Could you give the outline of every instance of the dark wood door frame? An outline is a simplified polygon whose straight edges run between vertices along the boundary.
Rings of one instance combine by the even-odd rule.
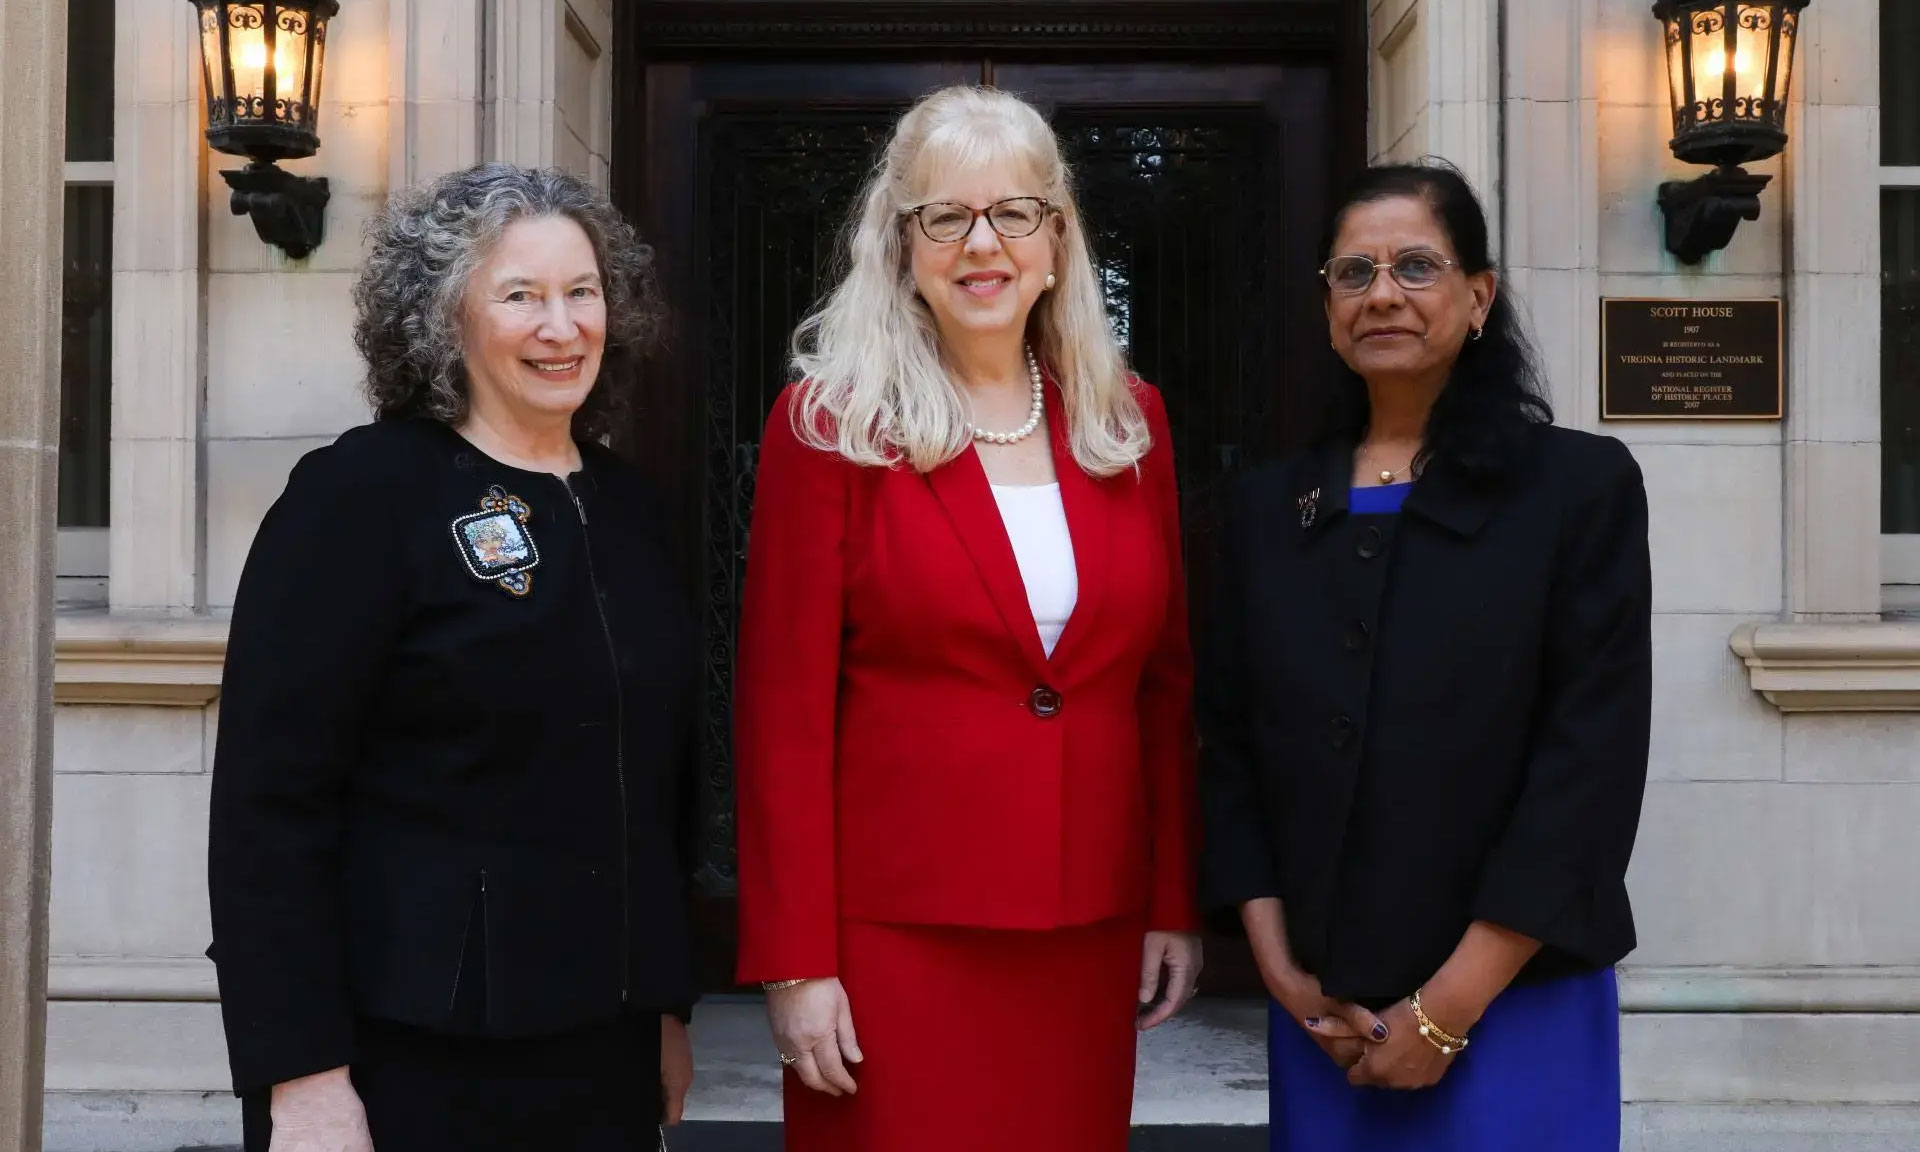
[[[957,46],[974,52],[1093,56],[1107,62],[1124,56],[1165,57],[1171,48],[1176,54],[1250,57],[1272,62],[1276,54],[1324,60],[1344,43],[1349,0],[1054,0],[1040,5],[1029,0],[634,0],[629,6],[636,44],[652,54],[675,57],[753,53],[786,56],[823,50],[864,53],[876,50],[948,52]]]
[[[1328,147],[1328,176],[1337,181],[1366,163],[1367,55],[1366,0],[1110,0],[1104,3],[985,3],[974,0],[810,0],[624,0],[615,14],[613,191],[616,202],[648,237],[675,237],[694,223],[683,204],[698,170],[696,143],[684,125],[660,111],[698,99],[805,99],[808,75],[845,63],[898,64],[937,83],[996,78],[1001,63],[1010,88],[1054,65],[1131,63],[1201,71],[1211,64],[1307,64],[1330,76],[1333,114],[1320,138]],[[682,339],[646,368],[659,386],[640,385],[641,409],[620,446],[657,475],[680,534],[672,549],[680,557],[702,556],[698,435],[703,415],[693,390],[673,382],[704,378],[709,350],[692,346],[701,327],[691,322]],[[697,92],[687,87],[699,64],[752,63],[777,92]],[[1210,989],[1232,995],[1256,995],[1260,984],[1239,944],[1212,953]],[[678,242],[660,245],[662,280],[682,287],[676,309],[696,308],[694,254]],[[703,937],[730,938],[731,903],[702,902]],[[724,987],[728,947],[716,947],[701,963],[710,988]],[[842,99],[861,104],[860,80],[849,70],[835,79]],[[703,603],[702,571],[685,572],[690,602]]]
[[[715,59],[950,59],[974,57],[1032,61],[1311,62],[1332,66],[1338,120],[1329,136],[1336,143],[1330,161],[1337,179],[1366,165],[1369,55],[1367,0],[1058,0],[1044,5],[1018,0],[626,0],[615,6],[613,184],[616,201],[637,218],[643,215],[645,68],[649,61]]]

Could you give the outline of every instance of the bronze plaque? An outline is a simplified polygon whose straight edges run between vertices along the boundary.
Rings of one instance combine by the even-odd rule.
[[[1784,345],[1781,301],[1777,299],[1713,300],[1657,298],[1602,298],[1601,303],[1601,415],[1603,419],[1779,419],[1783,416]]]

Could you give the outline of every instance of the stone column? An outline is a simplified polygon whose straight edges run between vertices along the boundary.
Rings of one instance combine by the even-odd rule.
[[[1491,220],[1501,219],[1500,90],[1500,0],[1368,0],[1372,57],[1370,158],[1377,163],[1405,163],[1427,155],[1440,156],[1458,166],[1478,190]]]
[[[224,182],[211,180],[221,191],[208,204],[202,202],[203,126],[199,25],[186,3],[119,3],[116,25],[115,164],[113,259],[113,333],[114,393],[111,408],[109,604],[115,614],[189,615],[204,606],[203,458],[200,438],[203,419],[203,313],[205,290],[201,277],[203,211],[219,223],[231,219]]]
[[[66,0],[0,0],[0,204],[0,281],[10,288],[0,299],[0,522],[8,526],[0,561],[0,753],[0,1147],[36,1152],[41,1146],[51,809],[52,649],[59,375],[66,36]]]
[[[475,0],[389,0],[389,185],[397,190],[479,162],[484,155],[482,114],[485,91],[486,18],[490,10]]]
[[[1790,119],[1783,192],[1793,220],[1788,235],[1788,385],[1785,455],[1787,482],[1785,591],[1787,618],[1802,622],[1876,621],[1880,615],[1881,331],[1879,231],[1880,190],[1870,175],[1878,164],[1880,83],[1879,4],[1876,0],[1826,0],[1803,13]]]
[[[605,188],[610,174],[612,77],[612,7],[609,0],[528,0],[523,4],[498,8],[491,30],[490,83],[487,95],[488,157],[528,166],[561,166]]]

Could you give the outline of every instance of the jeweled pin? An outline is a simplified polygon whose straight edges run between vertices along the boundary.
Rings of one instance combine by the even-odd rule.
[[[1298,497],[1296,502],[1300,515],[1300,524],[1303,529],[1312,527],[1317,518],[1318,504],[1322,489],[1316,488]]]
[[[527,527],[531,514],[530,505],[494,484],[480,499],[480,511],[457,517],[451,524],[452,535],[465,565],[473,578],[495,584],[515,598],[527,597],[531,588],[530,570],[540,562],[537,547]]]

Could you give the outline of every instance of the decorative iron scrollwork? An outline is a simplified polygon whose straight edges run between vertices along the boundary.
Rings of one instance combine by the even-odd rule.
[[[1064,152],[1076,175],[1077,193],[1111,322],[1138,373],[1160,388],[1168,406],[1183,497],[1183,520],[1190,538],[1210,535],[1217,484],[1240,463],[1240,448],[1272,421],[1276,317],[1261,313],[1277,301],[1269,276],[1267,241],[1276,225],[1249,190],[1271,186],[1262,159],[1274,153],[1268,121],[1255,109],[1160,110],[1150,114],[1067,109],[1054,118]]]
[[[724,113],[707,122],[702,150],[708,198],[703,229],[708,245],[710,373],[705,386],[704,619],[706,662],[705,721],[702,733],[699,810],[702,844],[697,882],[711,895],[731,894],[736,877],[731,736],[731,703],[739,614],[760,435],[773,401],[788,378],[789,341],[794,327],[833,282],[837,239],[857,191],[902,109],[878,107],[801,115]]]
[[[637,0],[636,41],[650,54],[669,55],[691,51],[765,51],[789,54],[817,48],[856,46],[864,50],[958,48],[969,51],[1050,51],[1111,57],[1118,51],[1162,52],[1175,42],[1187,53],[1327,53],[1339,49],[1346,19],[1343,0],[1299,0],[1284,4],[1246,3],[1222,14],[1216,9],[1200,15],[1179,0],[1128,5],[1125,14],[1116,14],[1116,5],[1089,0],[1060,0],[1029,9],[992,2],[961,2],[942,6],[937,15],[929,15],[925,5],[906,3],[814,7],[800,19],[789,4],[741,3],[738,14],[716,15],[714,5],[693,0]]]

